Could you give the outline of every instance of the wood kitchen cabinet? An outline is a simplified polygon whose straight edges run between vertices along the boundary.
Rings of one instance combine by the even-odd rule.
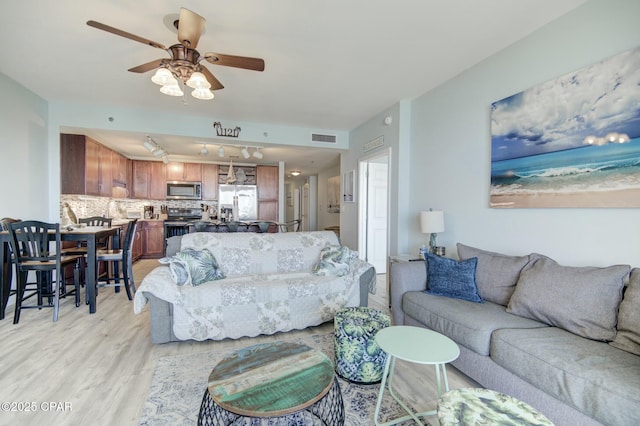
[[[276,166],[257,166],[256,171],[256,178],[258,197],[258,219],[263,220],[268,220],[277,221],[278,211],[279,179],[279,168]]]
[[[132,180],[133,198],[140,199],[149,199],[162,200],[166,199],[166,178],[165,163],[154,161],[142,161],[136,160],[132,162]]]
[[[71,194],[105,196],[111,196],[113,184],[112,179],[112,159],[113,151],[105,147],[94,140],[84,135],[66,134],[60,134],[61,192],[65,194]],[[126,186],[126,181],[121,184]]]
[[[202,164],[196,163],[169,162],[166,167],[167,172],[166,179],[168,181],[202,182]]]
[[[154,259],[163,257],[164,247],[164,221],[142,221],[142,248],[143,252],[142,257],[146,259]]]
[[[202,188],[201,186],[202,198],[204,200],[218,200],[218,165],[214,164],[202,164]]]

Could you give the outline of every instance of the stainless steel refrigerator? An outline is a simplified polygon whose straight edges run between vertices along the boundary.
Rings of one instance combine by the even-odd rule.
[[[220,211],[223,207],[234,208],[234,196],[237,196],[237,212],[239,217],[234,217],[234,220],[246,221],[253,221],[257,220],[257,185],[239,185],[221,184],[219,187],[219,192],[218,207]]]

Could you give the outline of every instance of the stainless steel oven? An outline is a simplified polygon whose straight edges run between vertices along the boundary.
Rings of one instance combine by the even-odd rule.
[[[190,224],[202,217],[201,208],[175,208],[169,207],[167,210],[167,218],[164,222],[164,228],[165,250],[166,248],[166,240],[171,237],[184,235],[188,233]]]

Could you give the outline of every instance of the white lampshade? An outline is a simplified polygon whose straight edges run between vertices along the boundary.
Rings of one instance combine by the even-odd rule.
[[[422,233],[439,233],[444,231],[444,218],[443,211],[439,210],[431,210],[427,211],[420,211],[420,224]]]
[[[210,89],[211,85],[203,74],[199,72],[193,72],[189,78],[186,83],[189,87],[196,89]]]
[[[183,94],[182,90],[181,90],[176,81],[176,85],[166,85],[161,87],[160,90],[162,93],[171,96],[182,96]]]
[[[151,81],[156,84],[163,86],[173,84],[177,85],[177,81],[170,71],[165,68],[159,68],[153,76],[152,75]]]
[[[214,95],[212,91],[208,88],[197,88],[193,90],[192,95],[193,97],[198,99],[205,100],[213,99]]]

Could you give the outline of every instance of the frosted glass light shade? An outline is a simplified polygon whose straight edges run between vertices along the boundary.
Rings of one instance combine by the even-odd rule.
[[[211,85],[203,74],[199,72],[193,72],[189,78],[186,83],[189,87],[196,89],[210,89]]]
[[[195,98],[203,100],[207,100],[215,98],[213,93],[210,89],[206,88],[197,88],[193,90],[192,95]]]
[[[444,231],[444,218],[443,211],[439,210],[432,210],[428,211],[424,211],[420,212],[420,224],[422,233],[439,233]]]
[[[160,91],[164,94],[171,96],[182,96],[183,94],[182,90],[181,90],[176,81],[176,85],[166,85],[160,88]]]
[[[162,86],[174,84],[177,85],[177,81],[170,71],[165,68],[159,68],[152,77],[151,80],[154,83]]]

